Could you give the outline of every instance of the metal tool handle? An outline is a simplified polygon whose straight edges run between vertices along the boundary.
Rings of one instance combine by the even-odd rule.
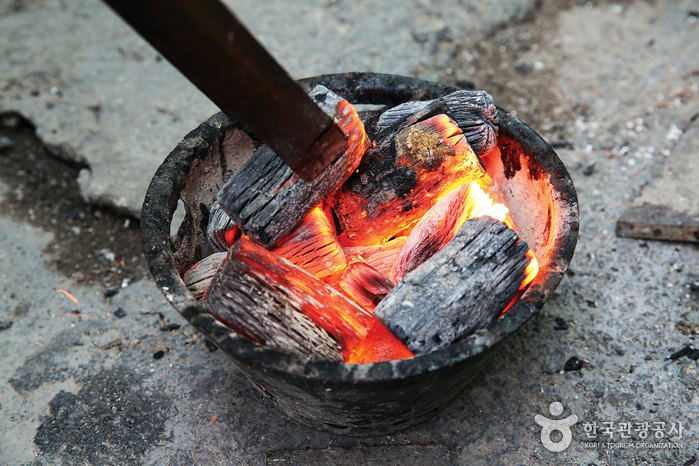
[[[344,151],[346,139],[343,133],[242,25],[228,8],[218,0],[104,0],[108,5],[210,99],[226,113],[239,119],[280,157],[293,171],[306,181],[312,180]]]

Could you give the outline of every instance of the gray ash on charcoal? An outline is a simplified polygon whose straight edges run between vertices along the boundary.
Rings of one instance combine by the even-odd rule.
[[[230,250],[222,269],[214,278],[205,298],[205,303],[210,312],[220,321],[238,333],[260,344],[305,357],[340,362],[345,359],[341,351],[349,346],[342,338],[342,331],[332,322],[322,328],[306,314],[310,308],[317,315],[329,310],[336,311],[341,326],[347,325],[351,328],[365,327],[364,336],[370,325],[370,315],[338,293],[291,263],[246,240],[240,240]],[[332,320],[332,314],[325,320]]]
[[[221,268],[227,256],[227,252],[216,252],[197,263],[184,274],[183,279],[189,291],[196,300],[202,300],[214,277]]]

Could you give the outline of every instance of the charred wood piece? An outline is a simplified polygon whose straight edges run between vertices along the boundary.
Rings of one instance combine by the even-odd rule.
[[[217,198],[224,210],[246,235],[265,246],[273,246],[296,226],[308,212],[336,189],[354,172],[370,143],[366,135],[363,124],[351,104],[322,86],[316,86],[309,95],[338,125],[347,137],[347,150],[311,182],[302,181],[269,147],[263,146],[224,184]]]
[[[270,348],[310,358],[340,362],[367,334],[374,322],[371,315],[330,287],[296,266],[242,237],[229,251],[225,265],[214,279],[204,301],[205,306],[218,320],[241,335]]]
[[[240,230],[221,207],[219,203],[215,200],[210,209],[206,233],[210,249],[214,253],[227,251],[232,245],[241,235]]]
[[[381,273],[369,265],[362,262],[354,262],[348,266],[339,284],[344,293],[355,302],[367,310],[373,310],[378,304],[396,285]]]
[[[617,223],[616,232],[617,236],[622,237],[669,241],[699,242],[699,216],[678,212],[666,206],[645,204],[644,205],[632,208],[623,214]]]
[[[275,254],[288,260],[292,263],[321,280],[328,281],[338,281],[347,267],[345,255],[334,233],[331,224],[321,207],[316,207],[285,237],[271,251]]]
[[[358,246],[345,247],[344,250],[348,263],[357,261],[364,262],[378,271],[385,276],[389,278],[392,269],[403,246],[407,240],[407,236],[400,236],[380,245]]]
[[[471,149],[456,123],[443,113],[437,113],[444,109],[436,101],[414,116],[387,132],[381,134],[378,144],[367,151],[356,171],[329,201],[335,211],[344,234],[352,245],[382,244],[394,237],[406,235],[425,213],[444,195],[465,182],[478,179],[486,175],[479,159]]]
[[[218,252],[207,257],[194,265],[184,274],[183,279],[188,289],[196,300],[201,300],[205,295],[214,277],[221,267],[226,259],[227,254],[224,252]]]
[[[469,144],[476,154],[480,155],[488,152],[494,148],[497,142],[499,120],[492,96],[484,91],[476,91],[460,90],[442,98],[448,109],[447,113],[457,124],[463,132]],[[418,112],[427,106],[433,103],[433,101],[410,101],[392,108],[382,114],[377,125],[380,132],[392,126],[397,122]]]
[[[529,247],[524,241],[520,241],[516,232],[508,228],[504,223],[487,216],[482,216],[465,222],[452,240],[429,260],[407,275],[375,309],[374,316],[379,320],[415,354],[421,354],[443,347],[484,328],[500,314],[518,293],[530,261],[526,255]]]

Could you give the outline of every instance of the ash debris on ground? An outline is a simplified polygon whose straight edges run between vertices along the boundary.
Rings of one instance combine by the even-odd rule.
[[[141,465],[146,452],[152,445],[166,440],[165,424],[171,412],[170,401],[157,390],[143,388],[140,376],[131,369],[120,366],[88,377],[77,394],[62,391],[49,401],[49,414],[43,417],[34,440],[42,454],[66,464],[104,464]]]
[[[140,245],[140,231],[137,220],[109,209],[88,204],[81,198],[76,180],[81,166],[59,159],[46,148],[34,133],[33,125],[18,114],[0,114],[0,136],[13,143],[0,151],[0,180],[10,188],[0,203],[0,215],[9,215],[13,218],[46,229],[54,234],[54,239],[45,251],[51,262],[60,272],[86,284],[99,284],[108,289],[117,289],[149,276]]]

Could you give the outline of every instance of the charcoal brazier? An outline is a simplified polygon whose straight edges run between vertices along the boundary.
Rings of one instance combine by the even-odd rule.
[[[184,138],[160,166],[152,180],[143,205],[141,223],[144,253],[156,282],[168,300],[189,323],[217,345],[270,402],[291,417],[307,425],[348,435],[380,435],[414,425],[432,416],[454,398],[495,354],[506,338],[538,312],[559,284],[574,253],[579,225],[579,212],[576,192],[566,168],[551,147],[533,130],[517,119],[500,110],[498,145],[501,151],[484,159],[487,170],[501,187],[522,237],[534,250],[540,265],[540,272],[521,299],[500,319],[484,330],[446,348],[411,359],[358,365],[308,360],[268,349],[237,335],[216,321],[190,294],[181,278],[182,273],[209,252],[205,234],[209,208],[223,183],[261,143],[239,123],[220,113],[211,117]],[[409,100],[428,100],[453,92],[453,88],[412,78],[370,73],[349,73],[320,76],[299,81],[307,90],[320,83],[355,104],[372,104],[368,111],[361,112],[370,135],[378,117],[377,104],[388,108]],[[172,216],[181,198],[187,213],[173,245],[170,239]]]

